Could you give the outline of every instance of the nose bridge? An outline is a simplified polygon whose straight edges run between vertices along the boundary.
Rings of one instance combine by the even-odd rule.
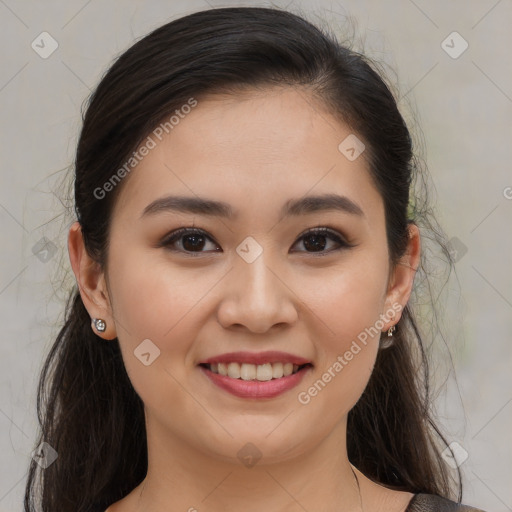
[[[271,264],[269,250],[264,251],[251,264],[244,260],[239,262],[239,270],[242,278],[247,285],[249,293],[247,294],[253,299],[261,298],[267,300],[271,299],[278,292],[276,284],[277,277],[269,265]]]
[[[254,247],[253,242],[249,241],[240,245],[237,251],[239,258],[236,260],[234,278],[237,284],[237,294],[241,294],[239,297],[240,301],[244,301],[256,307],[260,307],[265,304],[271,305],[282,291],[278,285],[279,281],[275,274],[276,271],[272,269],[270,249],[266,249]],[[248,252],[242,252],[248,248]]]
[[[253,239],[243,242],[237,249],[233,270],[230,274],[230,284],[219,312],[219,320],[226,326],[230,324],[241,324],[254,331],[264,332],[277,323],[289,323],[295,321],[297,314],[291,297],[292,293],[279,275],[280,266],[271,254],[271,249],[256,246]]]

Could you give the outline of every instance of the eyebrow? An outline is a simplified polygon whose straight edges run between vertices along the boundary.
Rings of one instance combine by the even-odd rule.
[[[189,213],[231,219],[236,219],[238,215],[227,202],[197,197],[179,196],[166,196],[155,200],[145,207],[140,218],[164,212],[173,211],[180,213]],[[346,196],[334,194],[323,194],[303,197],[296,199],[290,199],[283,206],[280,213],[280,221],[286,217],[303,215],[323,211],[339,211],[364,218],[365,214],[360,206]]]

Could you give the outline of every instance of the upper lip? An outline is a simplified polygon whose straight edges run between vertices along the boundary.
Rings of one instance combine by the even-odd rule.
[[[289,353],[277,351],[253,352],[237,351],[239,352],[234,352],[226,353],[211,357],[200,362],[199,364],[228,363],[233,362],[253,364],[258,365],[268,363],[274,363],[278,362],[287,363],[292,363],[300,366],[306,364],[310,363],[310,361],[302,357]]]

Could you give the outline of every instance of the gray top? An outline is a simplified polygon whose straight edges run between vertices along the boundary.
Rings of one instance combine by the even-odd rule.
[[[405,512],[485,512],[480,509],[475,508],[446,499],[436,495],[421,493],[414,495],[409,504]]]

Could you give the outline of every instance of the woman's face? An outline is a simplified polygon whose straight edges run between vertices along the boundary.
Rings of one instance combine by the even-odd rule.
[[[126,369],[134,387],[144,403],[149,437],[162,440],[161,449],[193,449],[207,456],[234,462],[253,452],[273,462],[303,455],[335,431],[344,432],[346,416],[364,391],[376,359],[380,334],[398,321],[399,313],[392,319],[390,313],[406,303],[413,277],[390,272],[383,202],[370,177],[364,152],[359,156],[351,138],[338,148],[352,132],[319,107],[307,93],[288,88],[228,97],[219,96],[201,100],[168,131],[151,136],[155,144],[126,179],[113,212],[108,259],[108,293],[113,316],[107,318],[118,337]],[[169,196],[199,201],[226,202],[226,207],[175,209],[180,203]],[[309,363],[294,376],[278,377],[294,363]],[[199,234],[182,233],[171,242],[169,235],[182,228],[199,230]],[[326,195],[345,197],[336,201],[307,200]],[[313,228],[329,228],[329,233],[304,234]],[[224,365],[205,368],[205,361],[224,361]],[[235,380],[238,370],[246,377]],[[219,215],[229,209],[233,216]]]

